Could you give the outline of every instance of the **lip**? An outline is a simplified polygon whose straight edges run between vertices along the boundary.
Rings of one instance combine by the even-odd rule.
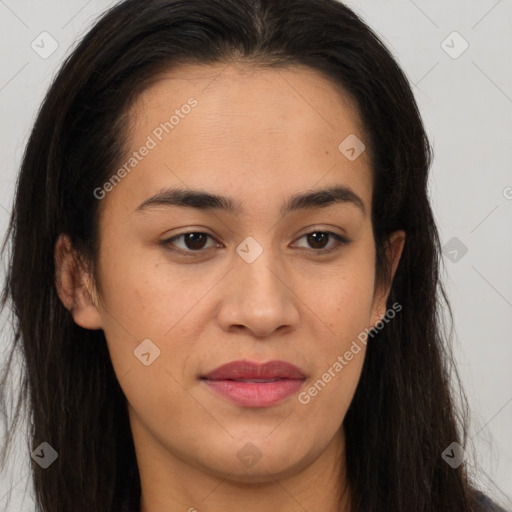
[[[306,379],[306,375],[299,368],[292,364],[284,361],[275,360],[264,363],[259,363],[243,360],[231,362],[221,366],[206,375],[202,376],[201,379],[209,389],[237,404],[247,407],[266,407],[276,404],[296,392],[302,385]]]

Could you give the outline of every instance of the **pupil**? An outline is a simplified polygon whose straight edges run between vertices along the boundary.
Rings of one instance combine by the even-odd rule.
[[[325,241],[327,239],[327,235],[326,233],[318,232],[314,232],[309,235],[309,238],[308,243],[314,247],[315,248],[322,248],[326,245],[320,243],[320,247],[317,246],[318,241],[319,240],[315,241],[315,238],[319,237]],[[310,241],[312,238],[314,242],[310,243]]]
[[[204,239],[204,234],[200,233],[189,233],[185,240],[187,245],[189,249],[198,249],[202,248],[200,242],[198,242],[198,238],[200,239],[202,236]],[[198,246],[194,245],[196,244],[200,245]]]

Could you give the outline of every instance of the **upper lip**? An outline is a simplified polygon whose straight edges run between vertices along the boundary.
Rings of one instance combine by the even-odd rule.
[[[239,360],[230,362],[219,367],[202,377],[203,379],[214,380],[236,380],[259,379],[305,379],[306,375],[296,366],[288,362],[277,360],[272,360],[265,363],[260,363],[243,360]]]

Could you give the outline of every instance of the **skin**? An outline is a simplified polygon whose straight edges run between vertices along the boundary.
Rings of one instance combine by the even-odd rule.
[[[261,362],[277,359],[293,363],[309,376],[300,391],[308,390],[349,348],[359,334],[374,325],[384,314],[391,283],[375,283],[375,251],[371,220],[372,177],[368,150],[351,162],[337,148],[349,133],[365,139],[364,130],[351,98],[314,70],[297,66],[273,69],[234,63],[208,66],[188,65],[168,74],[143,93],[131,110],[132,123],[126,157],[145,143],[149,134],[192,96],[199,104],[101,201],[100,252],[94,278],[75,264],[68,237],[61,236],[56,247],[57,281],[60,297],[79,326],[104,330],[116,374],[127,398],[142,486],[141,511],[248,511],[340,510],[336,500],[342,495],[342,511],[350,511],[350,490],[345,481],[345,441],[342,424],[361,374],[365,347],[305,406],[293,395],[268,408],[247,408],[233,403],[209,390],[198,377],[229,361],[245,359]],[[136,212],[138,205],[161,190],[175,185],[231,196],[245,208],[242,214],[161,205]],[[280,208],[292,194],[336,184],[348,186],[363,200],[366,214],[350,203],[293,212],[283,218]],[[175,247],[190,251],[203,246],[201,256],[181,256],[161,242],[179,234],[204,231],[212,237],[187,245],[183,236],[173,241]],[[316,231],[331,231],[352,241],[330,254],[321,256],[321,249],[336,246],[334,238],[319,244],[303,235]],[[160,355],[147,367],[134,356],[134,350],[147,337],[160,349]],[[264,250],[256,260],[248,264],[235,250],[250,235]],[[394,277],[406,235],[399,230],[391,235],[389,257]],[[248,468],[236,455],[249,442],[256,446],[260,459]]]

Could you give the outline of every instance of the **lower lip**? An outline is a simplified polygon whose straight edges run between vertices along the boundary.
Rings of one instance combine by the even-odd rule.
[[[240,405],[248,407],[266,407],[277,403],[291,395],[297,392],[304,382],[304,380],[290,379],[285,379],[269,382],[245,382],[230,380],[218,380],[218,381],[203,379],[207,386],[215,392],[222,396],[227,398]]]

